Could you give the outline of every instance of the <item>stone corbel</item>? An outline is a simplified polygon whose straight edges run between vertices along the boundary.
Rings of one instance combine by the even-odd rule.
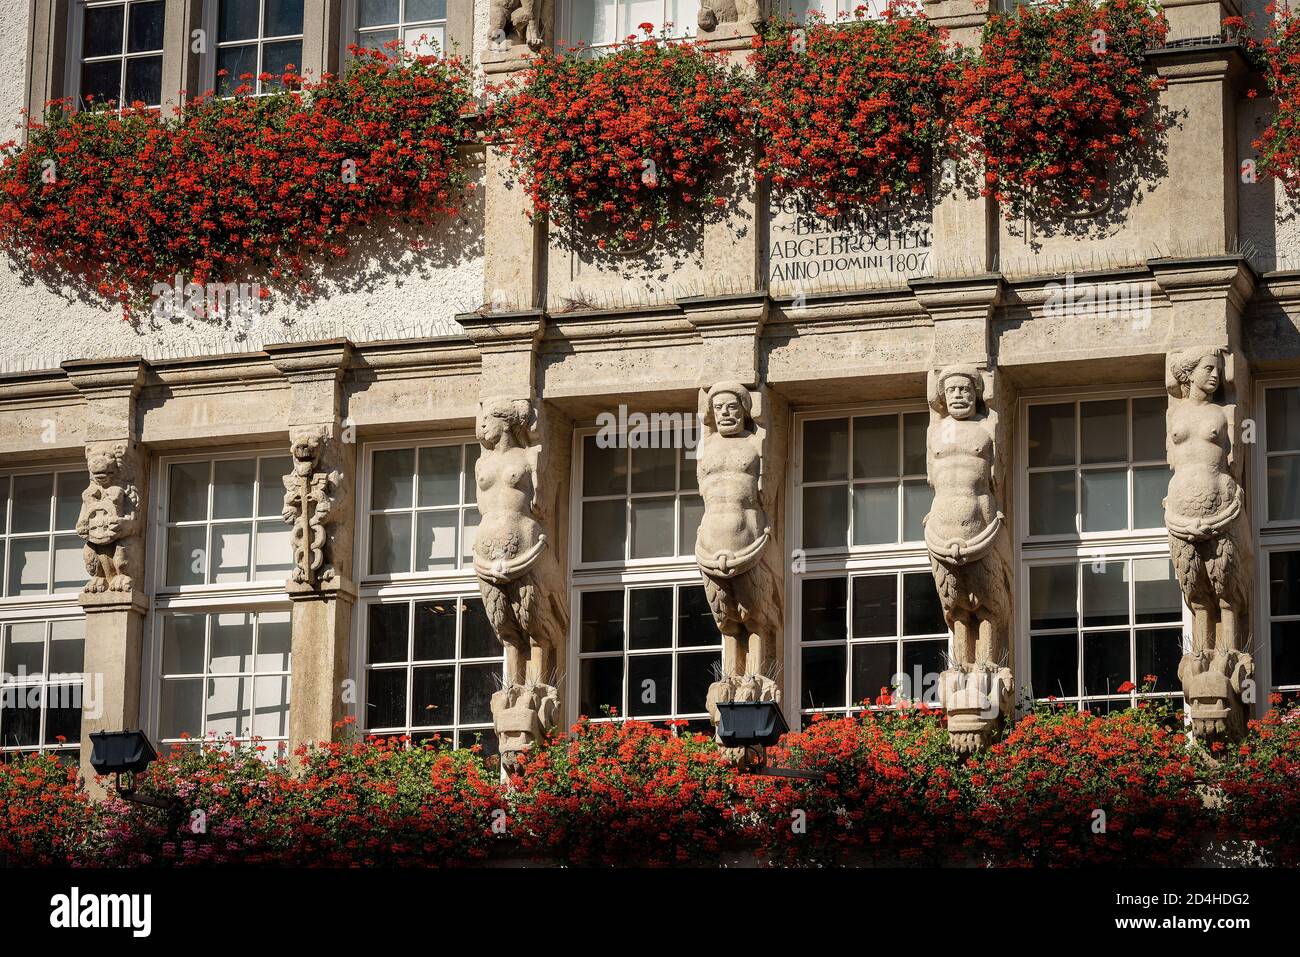
[[[762,332],[770,314],[771,301],[763,292],[733,295],[690,297],[679,299],[677,303],[700,337],[703,346],[699,365],[701,381],[709,383],[726,379],[751,384],[758,382]]]

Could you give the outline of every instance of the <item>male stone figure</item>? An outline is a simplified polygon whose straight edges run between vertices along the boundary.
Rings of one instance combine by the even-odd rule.
[[[1253,658],[1247,653],[1250,643],[1249,598],[1253,574],[1249,527],[1242,488],[1233,474],[1235,408],[1216,399],[1224,380],[1224,353],[1217,349],[1193,349],[1169,355],[1166,383],[1171,396],[1167,416],[1166,454],[1173,473],[1165,502],[1165,519],[1175,571],[1186,602],[1194,614],[1191,652],[1182,658],[1178,671],[1192,721],[1192,733],[1199,739],[1237,740],[1246,732],[1247,707],[1242,695],[1253,677]]]
[[[330,555],[329,530],[331,515],[342,481],[342,474],[336,470],[325,471],[321,464],[329,439],[326,429],[304,429],[294,436],[291,445],[292,472],[282,479],[286,491],[283,498],[282,519],[293,528],[291,538],[295,563],[291,578],[292,583],[311,588],[336,581],[338,576]]]
[[[129,592],[133,589],[133,577],[139,527],[138,511],[140,500],[139,491],[127,472],[127,445],[120,443],[94,443],[86,447],[86,458],[91,481],[81,497],[82,503],[75,530],[87,542],[83,547],[83,559],[90,578],[84,590],[88,593]]]
[[[474,468],[481,519],[474,548],[474,565],[488,618],[505,649],[505,680],[502,689],[493,695],[490,703],[503,764],[512,766],[520,753],[532,747],[555,722],[559,705],[558,693],[553,685],[555,651],[561,639],[554,631],[563,620],[562,610],[554,607],[562,588],[548,544],[539,496],[539,457],[541,452],[531,400],[506,397],[481,401],[476,433],[483,450]]]
[[[940,702],[947,713],[950,744],[958,753],[969,753],[987,745],[1009,705],[1012,677],[1007,666],[1011,612],[1011,567],[1009,538],[996,494],[995,473],[998,452],[996,438],[997,418],[984,401],[984,375],[972,366],[955,365],[931,375],[930,389],[931,421],[927,433],[927,478],[935,493],[931,509],[924,521],[924,535],[946,624],[953,635],[952,665],[940,676]]]
[[[546,16],[546,0],[491,0],[489,11],[489,28],[488,39],[492,49],[502,49],[506,46],[526,43],[531,50],[538,51],[545,46],[546,40],[543,21]]]
[[[704,506],[694,552],[702,574],[707,600],[724,640],[723,662],[721,678],[710,686],[705,703],[715,726],[719,720],[718,701],[780,701],[780,692],[774,680],[776,631],[780,618],[779,591],[767,551],[773,534],[762,504],[762,437],[752,416],[752,401],[748,388],[737,382],[723,381],[701,392],[702,435],[697,450],[697,479]],[[738,763],[748,759],[739,748],[728,756]]]

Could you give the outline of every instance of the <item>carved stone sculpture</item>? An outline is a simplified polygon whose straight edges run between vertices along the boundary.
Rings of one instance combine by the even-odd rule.
[[[532,747],[554,723],[558,712],[558,694],[554,685],[554,654],[559,642],[553,631],[561,617],[547,606],[562,592],[553,555],[548,555],[548,543],[539,496],[539,459],[541,448],[532,401],[527,399],[498,398],[481,401],[476,433],[483,450],[474,468],[481,519],[474,548],[474,566],[488,618],[505,649],[505,681],[490,701],[503,764],[513,765],[519,753]]]
[[[489,41],[493,49],[502,49],[509,46],[526,44],[533,51],[541,50],[546,44],[544,21],[547,15],[546,0],[491,0],[489,11]]]
[[[924,520],[924,536],[945,621],[954,638],[951,666],[939,677],[940,702],[947,714],[950,743],[958,753],[970,753],[987,745],[1009,705],[1013,678],[1007,667],[1011,611],[1011,564],[1009,536],[998,500],[995,476],[998,452],[996,437],[997,417],[985,403],[983,373],[971,366],[950,366],[930,376],[929,398],[932,414],[927,433],[927,480],[935,492],[931,510]]]
[[[777,580],[770,565],[772,530],[762,504],[762,436],[753,419],[751,394],[741,383],[724,381],[700,393],[700,410],[704,428],[697,450],[696,470],[704,511],[697,535],[694,553],[703,578],[707,601],[723,638],[723,674],[707,690],[707,709],[716,726],[719,719],[717,702],[740,701],[781,701],[781,693],[774,680],[776,635],[781,616]],[[746,759],[738,748],[728,755],[736,763]]]
[[[700,28],[706,31],[713,31],[719,23],[741,23],[757,24],[761,17],[757,0],[701,0],[700,9],[697,15],[697,22]]]
[[[1216,399],[1224,382],[1224,353],[1216,349],[1195,349],[1169,355],[1166,383],[1171,396],[1167,417],[1167,457],[1173,473],[1164,505],[1172,559],[1185,601],[1194,614],[1191,652],[1182,658],[1178,670],[1195,737],[1202,739],[1237,740],[1246,730],[1247,709],[1242,695],[1253,675],[1253,659],[1247,652],[1250,641],[1249,600],[1253,570],[1249,527],[1242,488],[1233,474],[1235,408]]]
[[[81,497],[82,503],[75,530],[86,542],[83,548],[83,558],[90,578],[84,589],[86,593],[131,592],[134,584],[133,575],[138,546],[140,493],[130,474],[129,451],[127,443],[92,443],[86,447],[86,458],[91,481]]]
[[[340,491],[342,475],[338,470],[326,471],[322,464],[330,438],[324,429],[298,431],[291,442],[292,472],[282,479],[286,490],[283,500],[282,519],[293,527],[291,538],[295,565],[290,579],[294,584],[311,588],[337,581],[338,576],[330,555],[329,526],[333,520],[332,511]]]

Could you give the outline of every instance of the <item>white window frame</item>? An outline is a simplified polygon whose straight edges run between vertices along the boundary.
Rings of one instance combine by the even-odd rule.
[[[408,21],[405,16],[407,0],[400,0],[398,21],[390,24],[363,28],[359,26],[359,8],[361,0],[346,0],[340,19],[340,43],[339,62],[346,65],[352,58],[349,47],[358,43],[361,32],[378,32],[382,30],[397,29],[400,40],[402,32],[412,27],[441,28],[444,40],[438,46],[437,54],[441,56],[449,56],[448,47],[451,12],[451,0],[447,0],[444,9],[444,15],[441,19]],[[403,48],[409,50],[413,49],[404,43]]]
[[[1171,560],[1167,531],[1163,525],[1149,529],[1128,529],[1098,532],[1080,532],[1082,484],[1077,478],[1082,470],[1081,419],[1080,402],[1127,399],[1129,454],[1127,462],[1127,506],[1130,525],[1134,514],[1133,468],[1158,462],[1133,459],[1132,400],[1167,395],[1163,389],[1145,384],[1124,387],[1079,387],[1063,393],[1058,390],[1030,390],[1019,397],[1016,421],[1014,487],[1016,526],[1013,554],[1017,601],[1015,615],[1016,709],[1018,715],[1032,709],[1034,703],[1024,693],[1032,678],[1030,627],[1031,599],[1029,588],[1029,566],[1074,563],[1076,570],[1076,614],[1078,694],[1068,701],[1077,701],[1080,711],[1087,701],[1123,699],[1124,694],[1083,694],[1083,633],[1127,628],[1130,633],[1130,662],[1136,669],[1136,631],[1175,627],[1175,623],[1142,625],[1083,627],[1081,611],[1082,593],[1078,567],[1094,561],[1161,558]],[[1029,406],[1071,403],[1075,404],[1075,500],[1076,530],[1074,534],[1030,535],[1028,531],[1029,507]],[[1132,700],[1171,698],[1176,708],[1181,706],[1181,688],[1173,688],[1142,695],[1137,689],[1127,695]],[[1180,601],[1183,652],[1190,648],[1191,615],[1184,602]],[[1134,613],[1133,598],[1134,582],[1130,579],[1128,587],[1130,617]],[[1134,684],[1140,687],[1142,676],[1134,674]],[[1102,464],[1094,467],[1113,468],[1114,464]]]
[[[55,541],[61,537],[70,537],[76,529],[57,529],[55,512],[59,477],[68,474],[81,475],[86,483],[90,482],[84,460],[80,463],[56,464],[0,470],[0,485],[10,494],[3,507],[8,511],[0,516],[0,608],[17,607],[31,609],[51,608],[56,610],[70,602],[75,605],[78,595],[89,578],[89,573],[81,568],[82,575],[76,589],[56,591],[54,573],[56,554]],[[48,475],[52,477],[50,509],[50,528],[44,532],[30,532],[13,533],[12,528],[13,517],[12,477],[26,475]],[[6,595],[12,559],[14,540],[35,540],[43,538],[47,541],[49,552],[47,563],[47,590],[44,594]]]
[[[210,42],[200,59],[201,83],[202,90],[217,90],[219,54],[220,49],[257,45],[257,69],[253,71],[256,78],[263,72],[265,46],[270,43],[298,40],[301,45],[300,60],[306,57],[305,39],[307,26],[312,11],[308,2],[304,3],[302,33],[268,36],[264,34],[266,0],[259,0],[258,37],[223,42],[219,41],[219,0],[205,0],[202,15],[202,25]],[[263,90],[261,79],[254,79],[254,92],[248,95],[265,96],[279,91],[273,88]],[[300,62],[295,65],[301,75],[305,65]],[[234,77],[237,87],[242,84],[238,77]]]
[[[5,686],[25,690],[35,686],[41,687],[42,700],[38,725],[38,742],[35,746],[11,745],[4,739],[4,725],[0,722],[0,762],[11,754],[56,754],[80,752],[81,736],[62,744],[45,742],[46,730],[46,696],[50,687],[75,686],[84,694],[86,673],[84,663],[84,613],[75,601],[41,608],[0,608],[0,672],[6,679],[14,676],[9,675],[9,662],[5,661],[3,641],[10,625],[39,624],[44,627],[44,662],[48,668],[52,628],[57,623],[75,622],[82,625],[83,666],[81,672],[71,673],[43,671],[40,675],[26,675],[23,681],[6,681]],[[98,696],[102,689],[91,689]]]
[[[127,61],[131,59],[166,56],[165,42],[166,34],[166,4],[164,0],[164,46],[155,50],[127,52],[130,18],[130,7],[151,0],[75,0],[68,23],[65,75],[65,88],[78,110],[84,109],[81,90],[82,65],[86,62],[106,62],[116,60],[120,62],[118,112],[128,109],[131,105],[122,101],[125,95]],[[110,7],[119,5],[124,7],[123,37],[121,50],[118,54],[87,58],[82,57],[85,13],[87,7]],[[160,110],[162,104],[167,98],[167,92],[160,85],[159,104],[147,104],[149,109]],[[165,67],[161,81],[166,79]]]
[[[572,0],[559,0],[555,19],[556,27],[555,48],[566,49],[577,44],[574,32],[574,5]],[[616,27],[614,40],[606,43],[594,43],[586,49],[593,51],[609,50],[631,34],[643,39],[643,33],[637,28],[640,22],[653,22],[655,35],[669,18],[667,9],[672,0],[663,0],[662,13],[657,22],[653,20],[627,23],[621,28]],[[693,38],[701,33],[695,15],[689,15],[685,24],[674,22],[674,32],[669,36],[672,40]],[[616,0],[615,11],[616,21],[623,21],[626,0]]]
[[[1258,687],[1265,690],[1256,696],[1254,713],[1262,716],[1269,708],[1268,696],[1275,690],[1290,694],[1300,691],[1300,685],[1286,685],[1275,688],[1272,673],[1271,627],[1272,623],[1269,564],[1273,551],[1300,551],[1300,518],[1288,520],[1269,520],[1267,468],[1269,455],[1266,394],[1271,389],[1300,388],[1300,378],[1293,374],[1257,377],[1255,381],[1255,432],[1257,439],[1253,452],[1249,480],[1254,486],[1247,500],[1253,503],[1252,513],[1256,538],[1256,573],[1255,614],[1252,619],[1253,645],[1251,652],[1254,660]],[[1279,620],[1292,620],[1292,616],[1279,616]]]

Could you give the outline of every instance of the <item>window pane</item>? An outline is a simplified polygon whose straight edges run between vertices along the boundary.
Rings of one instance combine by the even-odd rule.
[[[1029,474],[1029,530],[1031,535],[1075,534],[1075,476],[1073,472],[1047,472]]]
[[[880,575],[858,576],[853,578],[853,638],[891,637],[897,634],[897,575]]]
[[[892,642],[874,642],[852,645],[852,705],[872,704],[883,689],[889,689],[897,666],[896,657],[896,645]]]
[[[366,728],[404,727],[406,723],[407,672],[405,668],[397,669],[373,669],[367,673]]]
[[[580,596],[580,652],[621,651],[624,643],[623,612],[623,590],[582,592]]]
[[[250,523],[238,523],[212,526],[212,570],[211,581],[216,582],[245,581],[249,580],[249,561],[252,533],[252,529]]]
[[[898,488],[896,484],[854,486],[853,491],[853,545],[863,545],[893,543],[898,540]],[[842,499],[842,490],[837,487],[824,489],[807,489],[804,493],[819,491],[833,492]]]
[[[371,503],[373,509],[411,508],[413,501],[413,474],[415,461],[415,449],[400,449],[374,452],[373,465]]]
[[[1102,401],[1084,402],[1080,404],[1081,457],[1082,463],[1123,462],[1128,460],[1128,437],[1127,402],[1123,399]]]
[[[164,615],[163,621],[162,669],[163,675],[202,674],[205,669],[205,628],[207,616],[202,614]]]
[[[11,539],[10,545],[9,572],[7,594],[11,596],[48,593],[49,587],[49,564],[50,558],[49,539],[43,537],[36,539]]]
[[[926,434],[928,426],[928,413],[921,412],[903,414],[903,474],[924,474],[926,470]]]
[[[1164,461],[1166,457],[1166,435],[1165,420],[1168,401],[1162,396],[1133,399],[1133,461],[1155,460]]]
[[[265,9],[266,23],[263,35],[268,37],[294,35],[303,32],[303,0],[265,0]]]
[[[623,659],[619,657],[584,659],[580,660],[580,681],[579,712],[588,717],[599,718],[603,716],[606,707],[622,712]]]
[[[81,685],[51,685],[44,693],[46,718],[44,744],[57,745],[61,737],[64,743],[75,743],[80,740],[82,691]]]
[[[899,455],[898,415],[886,415],[855,418],[853,424],[854,435],[853,444],[853,473],[855,478],[898,477]]]
[[[169,470],[169,489],[168,522],[205,520],[208,514],[208,489],[211,464],[205,461],[173,464]]]
[[[1030,467],[1073,464],[1075,460],[1074,405],[1070,403],[1048,405],[1033,405],[1029,407],[1028,440],[1028,463]]]
[[[15,677],[27,677],[43,674],[45,669],[45,624],[41,622],[24,622],[11,625],[6,629],[3,653],[3,669],[7,675]]]
[[[88,106],[111,102],[118,103],[122,95],[122,64],[120,60],[113,60],[84,63],[81,69],[80,94],[81,102]]]
[[[1271,643],[1272,686],[1300,685],[1300,621],[1272,622],[1270,637]]]
[[[1084,693],[1101,695],[1117,693],[1119,686],[1132,678],[1129,665],[1130,644],[1128,631],[1088,633],[1084,634]]]
[[[1081,472],[1082,486],[1082,530],[1088,532],[1124,529],[1128,527],[1127,504],[1127,469],[1106,469],[1102,470],[1089,470]]]
[[[6,745],[13,746],[37,746],[40,742],[39,726],[40,718],[39,698],[36,707],[29,707],[28,693],[19,694],[11,693],[0,696],[0,732]]]
[[[583,481],[582,492],[584,496],[622,495],[627,493],[627,458],[629,453],[626,449],[614,447],[602,448],[598,443],[599,435],[585,436],[583,448]]]
[[[400,0],[358,0],[358,26],[366,27],[393,24],[398,22],[400,18]]]
[[[79,516],[81,505],[81,494],[89,486],[89,477],[87,473],[68,472],[57,475],[57,492],[55,518],[55,530],[74,530]],[[0,508],[4,500],[0,497]],[[3,518],[0,518],[0,527],[3,523]],[[1,486],[4,480],[0,480]]]
[[[629,616],[628,629],[629,647],[633,649],[666,648],[672,646],[673,589],[669,587],[644,589],[630,589],[629,594]]]
[[[463,510],[463,525],[461,549],[461,561],[462,567],[472,567],[474,556],[474,549],[476,544],[478,531],[481,521],[481,517],[477,508],[468,508]]]
[[[418,475],[418,505],[422,507],[452,505],[457,504],[461,484],[460,475],[461,445],[420,448],[418,455],[419,468]]]
[[[258,25],[260,0],[221,0],[218,30],[218,40],[222,42],[255,38],[258,34]]]
[[[802,648],[802,696],[800,700],[800,708],[845,707],[846,648],[843,644],[832,646],[808,647]]]
[[[454,723],[455,666],[417,667],[413,669],[411,725],[418,726],[450,725]]]
[[[462,620],[461,658],[502,657],[503,649],[488,619],[482,598],[468,598],[460,601]]]
[[[253,510],[253,490],[256,474],[256,461],[252,459],[230,460],[217,459],[213,464],[213,519],[251,517]]]
[[[696,470],[697,460],[694,449],[682,448],[679,452],[679,481],[681,490],[685,491],[698,489]]]
[[[215,674],[225,674],[251,671],[253,644],[253,622],[251,614],[218,614],[212,617],[210,641],[211,645],[209,671]]]
[[[55,537],[54,578],[53,588],[55,592],[80,591],[86,583],[88,575],[83,558],[83,541],[78,535]]]
[[[921,541],[924,536],[923,518],[928,514],[933,501],[933,491],[925,481],[921,480],[903,482],[904,508],[903,541]]]
[[[1029,572],[1030,604],[1031,613],[1030,629],[1075,628],[1077,611],[1075,566],[1071,564],[1030,566]]]
[[[1300,614],[1300,551],[1273,551],[1268,555],[1270,582],[1270,610],[1273,615],[1291,615]]]
[[[1300,450],[1300,387],[1287,387],[1266,389],[1267,446],[1269,451]]]
[[[153,0],[153,2],[131,4],[127,43],[127,50],[132,53],[159,50],[163,49],[163,39],[165,15],[165,6],[163,0]]]
[[[911,695],[915,698],[922,696],[927,686],[933,687],[937,686],[937,676],[946,669],[946,653],[949,647],[945,638],[933,640],[909,641],[902,642],[903,661],[902,670],[911,685]]]
[[[626,501],[621,499],[583,503],[582,520],[582,561],[587,562],[617,561],[624,559],[627,533]]]
[[[1270,456],[1267,460],[1268,511],[1270,520],[1289,520],[1300,518],[1300,456],[1288,455],[1284,456]]]
[[[255,709],[252,725],[252,735],[264,738],[280,738],[288,736],[289,696],[290,677],[285,676],[258,676],[254,681]]]
[[[1180,689],[1177,669],[1181,659],[1183,646],[1181,628],[1137,631],[1136,636],[1137,666],[1135,683],[1141,684],[1148,675],[1156,676],[1155,690],[1166,691]]]
[[[51,500],[54,488],[54,478],[51,474],[13,475],[13,496],[11,532],[19,533],[49,531],[51,518]]]
[[[449,660],[455,658],[456,629],[455,600],[438,600],[415,602],[414,660]]]
[[[408,652],[409,605],[403,603],[377,603],[369,605],[368,640],[368,663],[375,664],[407,661]]]
[[[660,655],[640,655],[630,656],[628,661],[629,679],[629,691],[628,710],[629,715],[638,717],[670,714],[672,706],[672,654]]]
[[[168,586],[180,586],[204,583],[207,563],[206,542],[207,530],[205,526],[184,526],[171,528],[167,532],[167,559],[166,582]]]
[[[803,492],[803,546],[807,548],[844,547],[846,543],[846,528],[848,520],[848,500],[847,489],[843,486],[824,486],[820,487],[804,487]]]
[[[6,476],[0,476],[0,534],[7,532],[8,511],[10,483],[10,478]]]
[[[1141,529],[1163,527],[1164,521],[1163,500],[1167,494],[1169,482],[1172,474],[1169,468],[1161,466],[1133,469],[1134,493],[1134,528]]]
[[[802,591],[801,612],[802,628],[801,637],[804,642],[845,639],[847,623],[847,579],[843,577],[809,578],[803,580],[801,586]]]
[[[721,660],[720,654],[716,652],[682,654],[678,656],[677,714],[698,714],[706,711],[706,700],[708,688],[716,679]]]
[[[804,423],[803,446],[803,482],[847,479],[848,441],[848,420],[843,418],[810,420]]]
[[[903,621],[903,635],[937,634],[945,633],[946,629],[936,587],[930,573],[907,573],[903,577],[904,610]]]
[[[460,670],[460,704],[459,721],[463,723],[491,722],[492,718],[490,703],[491,696],[501,687],[502,665],[497,663],[462,666]]]
[[[1122,561],[1107,562],[1085,562],[1082,566],[1083,600],[1083,621],[1085,626],[1116,625],[1129,623],[1128,601],[1127,563]]]
[[[254,44],[219,49],[217,53],[217,94],[221,96],[230,96],[245,85],[255,92],[257,79],[258,46]]]
[[[122,48],[124,17],[124,6],[120,4],[107,7],[91,7],[85,9],[83,31],[83,57],[94,57],[121,54]]]
[[[406,0],[405,18],[409,22],[440,19],[444,19],[446,15],[446,0]]]
[[[632,537],[632,558],[647,558],[671,556],[674,552],[674,541],[675,503],[673,498],[633,499],[631,503]]]
[[[160,714],[160,736],[165,739],[174,739],[186,734],[196,738],[201,734],[202,724],[203,698],[205,681],[200,678],[178,680],[166,679],[162,680]]]
[[[711,645],[719,645],[721,638],[708,604],[704,586],[683,586],[678,588],[678,647],[685,647]]]
[[[1036,698],[1077,696],[1078,690],[1078,640],[1076,634],[1031,636],[1031,676],[1033,694]]]
[[[698,529],[703,516],[704,508],[702,498],[698,496],[684,495],[680,499],[679,509],[680,513],[679,546],[678,555],[688,555],[693,554],[697,537]]]
[[[260,464],[257,517],[280,517],[284,509],[284,495],[283,478],[292,472],[292,460],[289,456],[261,458]]]
[[[1168,559],[1135,559],[1132,564],[1134,581],[1135,620],[1138,624],[1180,620],[1181,615],[1181,594],[1172,572],[1172,564]]]
[[[675,490],[677,449],[669,447],[662,447],[658,449],[631,449],[631,492],[659,492]],[[671,436],[665,433],[661,437],[661,445],[668,446],[671,442]]]
[[[128,58],[126,65],[126,79],[123,103],[127,105],[142,103],[148,106],[158,106],[162,99],[162,56]]]
[[[286,612],[260,613],[257,622],[257,647],[255,664],[258,671],[289,671],[291,662],[291,648],[292,640],[290,614]]]
[[[370,572],[374,574],[389,574],[409,572],[411,560],[411,514],[404,514],[371,516]]]
[[[54,621],[51,626],[51,638],[48,667],[52,674],[63,674],[79,672],[84,669],[84,625],[83,621]]]
[[[459,518],[459,510],[422,512],[416,515],[417,536],[416,545],[416,571],[426,571],[455,568],[457,563],[457,526]]]
[[[268,580],[282,577],[293,568],[293,548],[291,540],[292,529],[281,521],[257,522],[255,557],[256,566],[255,578],[259,580]]]
[[[573,46],[582,43],[592,45],[615,42],[618,33],[615,0],[573,0],[571,9],[569,35],[558,39]]]
[[[463,494],[465,503],[475,503],[477,499],[477,487],[475,479],[476,466],[481,454],[481,447],[477,444],[464,445],[465,466]]]

